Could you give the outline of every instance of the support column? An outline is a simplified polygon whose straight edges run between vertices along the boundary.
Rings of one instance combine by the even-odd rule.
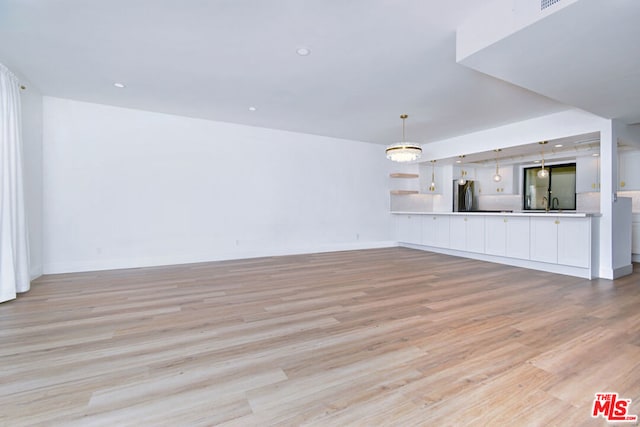
[[[613,279],[627,275],[632,273],[630,238],[631,234],[631,206],[630,199],[617,199],[618,165],[617,145],[620,135],[624,134],[624,124],[614,120],[609,120],[607,124],[601,131],[600,150],[600,210],[602,214],[600,221],[599,262],[599,276],[608,279]]]

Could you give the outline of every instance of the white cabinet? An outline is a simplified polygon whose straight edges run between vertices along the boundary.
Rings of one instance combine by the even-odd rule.
[[[422,244],[422,220],[421,215],[396,215],[396,234],[398,242],[414,244]]]
[[[470,180],[475,180],[477,179],[476,172],[476,168],[470,167],[466,167],[468,166],[464,165],[461,167],[458,165],[453,167],[453,179],[458,180],[464,171],[464,175],[465,179]]]
[[[532,217],[530,221],[531,236],[530,241],[530,260],[586,268],[590,267],[591,245],[591,222],[589,218],[545,217]]]
[[[640,151],[626,151],[620,153],[619,160],[619,172],[618,189],[622,191],[627,191],[640,190]]]
[[[506,237],[507,233],[506,226],[508,219],[507,217],[490,216],[485,218],[485,231],[486,235],[485,240],[485,253],[491,255],[502,256],[506,256]]]
[[[466,224],[466,245],[467,251],[480,253],[484,253],[485,249],[485,216],[474,216],[468,218]]]
[[[428,246],[443,248],[450,248],[450,217],[447,215],[425,215],[422,219],[422,244]]]
[[[536,217],[530,219],[530,228],[531,232],[530,241],[530,260],[552,263],[557,263],[558,249],[558,229],[555,217]]]
[[[485,253],[491,255],[502,256],[521,259],[530,259],[530,243],[530,222],[528,217],[512,217],[488,216],[485,220]]]
[[[450,248],[457,250],[466,250],[466,222],[467,218],[460,216],[455,216],[450,219]]]
[[[513,217],[508,219],[507,223],[506,256],[508,257],[524,259],[530,259],[530,218],[519,218]]]
[[[640,214],[634,214],[632,221],[632,254],[640,254]]]
[[[576,193],[596,192],[600,191],[600,157],[587,156],[589,157],[580,157],[576,159]]]
[[[558,264],[587,268],[590,266],[591,245],[591,223],[589,218],[557,218],[558,226]]]
[[[518,194],[519,191],[516,177],[513,166],[506,166],[498,168],[502,179],[498,182],[494,181],[495,167],[491,168],[476,169],[476,176],[479,186],[479,194],[484,195],[495,195]]]
[[[476,215],[470,215],[468,216],[453,216],[450,220],[450,248],[453,249],[471,252],[484,253],[485,233],[484,229],[485,217]]]

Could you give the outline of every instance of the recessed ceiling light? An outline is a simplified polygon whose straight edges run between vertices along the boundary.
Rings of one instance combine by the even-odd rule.
[[[461,160],[456,160],[455,163],[459,163],[457,164],[461,163]]]
[[[127,86],[123,83],[117,82],[113,84],[115,85],[114,86],[118,88],[124,88]]]
[[[595,157],[599,157],[599,153],[593,153],[592,156]]]
[[[534,160],[534,164],[535,162],[536,164],[541,162],[539,161],[541,160]]]
[[[558,144],[554,145],[555,148],[559,148],[563,147],[563,144]]]
[[[251,106],[247,109],[250,111],[254,112],[258,109],[254,106]]]
[[[296,53],[300,56],[306,56],[310,55],[311,51],[310,49],[305,47],[301,47],[296,50]]]

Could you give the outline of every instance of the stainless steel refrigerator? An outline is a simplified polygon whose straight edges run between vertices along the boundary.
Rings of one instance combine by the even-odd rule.
[[[453,180],[453,212],[465,212],[477,210],[477,204],[474,181],[467,180],[465,184],[459,184],[457,180]]]

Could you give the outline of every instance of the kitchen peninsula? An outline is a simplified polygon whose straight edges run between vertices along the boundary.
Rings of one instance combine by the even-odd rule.
[[[599,262],[598,258],[599,214],[568,212],[404,212],[395,211],[394,216],[398,242],[403,246],[452,255],[591,279],[598,276]]]

